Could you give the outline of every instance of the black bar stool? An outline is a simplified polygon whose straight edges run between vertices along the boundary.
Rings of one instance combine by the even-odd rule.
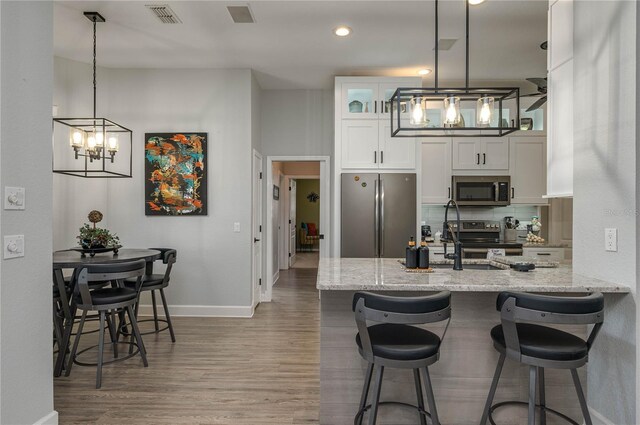
[[[172,267],[176,261],[177,253],[176,249],[164,248],[148,248],[160,251],[162,253],[161,260],[166,265],[165,274],[153,274],[153,262],[148,267],[147,272],[142,279],[142,283],[141,292],[147,291],[151,292],[153,312],[153,319],[138,320],[138,323],[154,321],[154,331],[141,333],[144,335],[161,332],[169,328],[172,343],[176,341],[164,290],[169,284]],[[159,319],[157,310],[155,290],[159,291],[163,305],[165,319]],[[124,284],[128,287],[135,288],[136,283],[136,279],[126,279]],[[135,313],[137,318],[139,302],[135,306]],[[160,329],[159,322],[163,322],[167,325]],[[126,334],[126,330],[122,333]]]
[[[420,297],[396,297],[363,292],[359,292],[354,295],[353,304],[358,331],[356,339],[360,355],[369,362],[359,408],[354,420],[355,425],[362,425],[364,413],[369,410],[369,425],[376,425],[378,406],[385,404],[397,404],[417,408],[421,425],[427,425],[426,418],[430,418],[433,425],[439,425],[437,411],[428,366],[439,360],[439,351],[442,339],[446,333],[449,321],[441,337],[427,330],[412,325],[432,323],[450,320],[450,292],[444,291],[433,295]],[[407,403],[379,401],[383,376],[385,367],[413,369],[418,406],[414,406]],[[374,386],[372,403],[367,405],[368,394],[375,365],[377,367],[376,380]],[[429,411],[425,411],[421,380],[420,370],[424,370],[424,381]],[[380,324],[367,326],[367,320]]]
[[[82,310],[82,315],[66,369],[65,375],[69,376],[73,363],[83,366],[97,366],[96,388],[101,388],[102,368],[104,364],[125,360],[140,352],[144,366],[148,366],[145,348],[138,327],[133,308],[137,299],[142,277],[145,271],[145,260],[139,260],[125,263],[87,265],[78,270],[77,283],[74,293],[74,301],[77,309]],[[77,349],[82,332],[89,311],[97,311],[99,315],[98,363],[84,363],[79,361],[75,357],[96,346],[88,347],[78,353]],[[124,314],[128,314],[132,329],[132,335],[129,344],[131,348],[136,347],[136,351],[130,350],[128,356],[118,357],[115,323],[107,320],[106,315],[111,311],[115,320],[115,312]],[[105,324],[109,324],[109,330],[111,334],[114,353],[114,359],[108,362],[103,362]],[[116,282],[116,286],[90,290],[89,282],[108,281]],[[137,277],[137,284],[135,289],[124,286],[123,279]]]
[[[604,317],[604,298],[602,294],[596,293],[582,297],[562,297],[510,292],[501,292],[497,299],[497,310],[501,312],[501,324],[490,330],[493,343],[500,356],[481,420],[480,425],[485,425],[488,420],[495,425],[492,414],[497,408],[507,405],[528,405],[528,425],[535,425],[536,408],[540,410],[542,424],[546,424],[546,412],[551,413],[574,425],[580,425],[563,414],[547,407],[545,397],[544,368],[570,369],[574,384],[586,425],[593,425],[576,368],[583,366],[588,360],[588,354],[602,325]],[[504,362],[507,357],[521,363],[529,365],[529,402],[507,401],[492,405],[498,383]],[[586,341],[570,333],[545,326],[522,322],[533,322],[549,324],[593,324],[594,326]],[[538,386],[539,402],[536,405],[536,386]]]

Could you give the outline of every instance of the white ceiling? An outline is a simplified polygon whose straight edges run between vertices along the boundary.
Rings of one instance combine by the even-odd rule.
[[[256,24],[234,24],[225,7],[243,3],[222,1],[147,1],[56,1],[54,8],[54,51],[57,56],[84,62],[91,62],[92,24],[82,15],[82,11],[99,11],[108,22],[98,24],[98,66],[119,68],[253,68],[262,89],[331,88],[334,75],[414,75],[422,67],[434,68],[434,1],[275,1],[261,0],[249,2]],[[521,80],[528,77],[546,76],[546,53],[538,47],[546,38],[547,0],[488,0],[479,6],[472,6],[470,20],[470,81],[503,80]],[[464,80],[464,0],[440,0],[440,38],[459,38],[453,49],[440,53],[440,80]],[[144,5],[168,3],[182,20],[183,24],[162,24]],[[344,23],[353,28],[353,34],[345,39],[333,35],[332,28]],[[433,74],[424,80],[432,82]]]

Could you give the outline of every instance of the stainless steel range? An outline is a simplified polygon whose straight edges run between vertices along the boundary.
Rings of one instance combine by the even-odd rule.
[[[486,258],[489,249],[497,248],[498,249],[504,249],[507,256],[519,256],[523,254],[523,246],[521,243],[509,242],[504,242],[501,238],[501,225],[499,221],[461,220],[460,239],[462,243],[464,258]],[[455,221],[448,221],[453,229],[457,231],[457,225]]]

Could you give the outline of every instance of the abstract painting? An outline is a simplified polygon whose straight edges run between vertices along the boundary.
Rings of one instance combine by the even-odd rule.
[[[207,178],[206,169],[207,133],[145,133],[145,215],[168,215],[173,216],[196,215],[207,215]]]

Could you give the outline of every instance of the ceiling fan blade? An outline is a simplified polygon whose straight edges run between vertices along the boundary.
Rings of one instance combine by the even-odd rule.
[[[526,111],[529,112],[536,110],[546,103],[547,99],[547,96],[543,96],[531,105]]]
[[[547,79],[545,78],[526,78],[526,80],[534,84],[540,88],[542,89],[546,89],[547,87]]]

